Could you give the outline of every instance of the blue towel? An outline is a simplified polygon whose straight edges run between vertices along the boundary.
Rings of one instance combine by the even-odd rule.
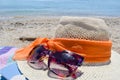
[[[13,80],[13,78],[17,77],[19,77],[20,80],[27,80],[25,78],[21,73],[18,68],[16,62],[12,63],[2,69],[1,68],[1,72],[2,80]],[[18,75],[19,75],[20,76],[18,76]],[[14,80],[15,80],[15,79],[14,78]]]
[[[0,80],[27,80],[22,74],[19,70],[15,61],[12,60],[12,57],[17,48],[13,47],[5,46],[7,47],[0,47]]]

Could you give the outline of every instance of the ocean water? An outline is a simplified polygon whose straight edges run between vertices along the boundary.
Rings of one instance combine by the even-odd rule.
[[[84,15],[92,16],[90,15],[94,16],[92,15],[101,16],[120,16],[120,0],[0,0],[0,16],[11,15],[53,15],[51,16],[58,15],[77,15],[77,16],[81,15],[85,16]]]

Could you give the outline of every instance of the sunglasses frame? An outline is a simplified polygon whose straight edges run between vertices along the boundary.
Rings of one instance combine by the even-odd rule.
[[[54,52],[48,49],[46,49],[48,48],[43,45],[36,45],[38,46],[34,47],[30,53],[30,58],[29,56],[28,61],[32,58],[34,63],[34,61],[37,61],[43,62],[44,61],[44,57],[45,59],[48,55],[48,60],[47,64],[48,70],[52,72],[58,76],[64,78],[65,77],[69,77],[70,76],[74,78],[76,78],[75,73],[78,67],[79,66],[81,66],[84,59],[85,58],[81,56],[76,54],[72,53],[73,54],[72,56],[69,52],[71,51],[56,51],[56,53],[54,50]],[[60,61],[57,61],[57,57],[54,56],[55,53],[57,56],[58,53],[62,53],[65,52],[66,55],[66,53],[71,56],[73,57],[78,56],[80,56],[78,57],[82,60],[80,62],[79,60],[79,65],[71,65],[70,63],[64,63],[66,62],[61,63]],[[59,65],[64,66],[67,70],[68,68],[69,74],[67,74],[69,75],[61,76],[52,70],[50,67],[51,62],[53,62],[53,59],[55,63]],[[33,67],[29,64],[27,65],[31,66],[33,68],[35,67]],[[73,56],[74,55],[76,56]]]

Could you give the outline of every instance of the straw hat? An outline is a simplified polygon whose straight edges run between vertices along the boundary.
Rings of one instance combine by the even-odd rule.
[[[60,38],[73,38],[84,39],[91,40],[104,41],[108,41],[110,37],[108,30],[107,32],[108,28],[107,25],[105,23],[102,19],[93,18],[79,17],[62,17],[60,20],[60,24],[58,25],[58,29],[56,30],[55,37]],[[83,63],[83,65],[77,69],[84,73],[83,74],[75,80],[119,80],[120,72],[120,55],[114,51],[111,51],[111,56],[110,61],[98,63]],[[48,74],[48,70],[45,71],[41,70],[36,70],[32,68],[28,65],[26,61],[17,61],[18,67],[23,75],[29,79],[30,80],[57,80],[59,79],[52,78],[47,75]],[[65,80],[73,80],[70,77]]]

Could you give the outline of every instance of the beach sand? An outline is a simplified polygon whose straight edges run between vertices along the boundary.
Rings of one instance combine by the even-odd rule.
[[[53,38],[54,36],[54,34],[60,19],[60,16],[34,16],[36,17],[28,16],[15,16],[7,17],[1,16],[0,19],[0,46],[14,46],[19,48],[27,46],[30,42],[31,41],[24,41],[24,42],[18,39],[21,37],[44,37]],[[116,17],[98,17],[104,19],[106,23],[109,27],[109,30],[111,34],[111,39],[113,43],[112,49],[118,52],[119,54],[120,52],[120,18]]]

